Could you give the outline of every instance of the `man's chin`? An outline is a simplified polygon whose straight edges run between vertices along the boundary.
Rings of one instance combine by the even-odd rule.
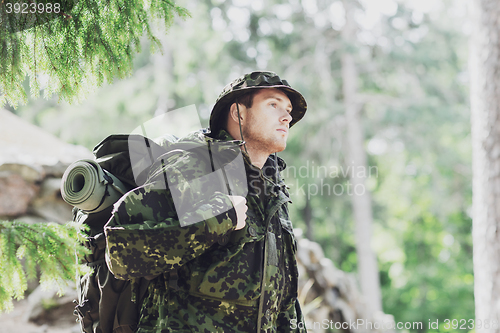
[[[279,152],[284,151],[286,147],[286,143],[283,145],[277,145],[274,150],[275,150],[275,153]]]

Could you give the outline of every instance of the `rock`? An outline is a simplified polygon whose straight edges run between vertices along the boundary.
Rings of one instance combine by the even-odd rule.
[[[308,316],[310,319],[306,321],[306,327],[309,333],[321,333],[326,332],[325,327],[325,324],[327,324],[326,326],[329,326],[328,317],[329,319],[329,311],[328,309],[324,307],[320,307],[311,312],[309,316]],[[325,323],[325,319],[327,320]]]
[[[0,216],[7,219],[16,218],[27,213],[36,214],[50,221],[65,222],[71,220],[71,209],[60,197],[60,193],[58,181],[54,177],[61,178],[68,165],[79,159],[94,158],[89,150],[81,146],[77,146],[66,143],[49,133],[36,126],[25,121],[7,110],[0,109]],[[41,183],[42,189],[41,198],[33,201],[37,194]],[[32,202],[34,207],[29,207]]]
[[[309,248],[310,254],[309,254],[311,262],[311,263],[315,264],[319,264],[320,260],[324,258],[324,253],[319,243],[313,242],[309,242]]]
[[[320,245],[305,238],[303,238],[298,241],[298,246],[297,257],[304,265],[308,266],[311,264],[319,264],[320,260],[324,258],[324,253]]]
[[[346,322],[355,322],[357,318],[358,317],[353,309],[350,305],[349,303],[342,299],[338,299],[336,303],[336,307],[340,310]]]
[[[337,308],[337,305],[336,305],[338,298],[339,300],[338,292],[334,291],[334,289],[326,289],[324,295],[324,301],[333,309]]]
[[[38,216],[30,215],[24,215],[19,217],[15,220],[29,224],[42,223],[46,223],[47,221],[43,218]]]
[[[39,321],[46,317],[48,312],[56,308],[63,306],[72,306],[73,300],[77,298],[77,296],[75,288],[67,287],[63,290],[65,296],[59,297],[57,294],[58,289],[54,285],[45,290],[44,286],[40,285],[28,296],[28,308],[24,315],[24,321]]]
[[[297,260],[304,266],[307,267],[310,265],[309,253],[308,248],[308,244],[311,242],[307,239],[301,239],[298,241],[298,245],[296,255]]]
[[[319,325],[327,318],[330,329],[336,323],[349,322],[357,322],[368,323],[350,331],[354,333],[392,333],[393,331],[383,328],[383,325],[369,326],[375,323],[384,323],[393,320],[392,316],[381,313],[372,314],[368,312],[363,298],[359,290],[356,277],[353,273],[347,273],[337,268],[330,259],[326,258],[320,245],[307,239],[303,238],[299,234],[296,256],[299,275],[299,297],[310,332],[326,332],[325,325]],[[319,296],[321,300],[320,304],[316,303]]]
[[[67,168],[68,168],[69,164],[60,162],[57,163],[52,165],[42,165],[42,167],[46,175],[46,177],[55,178],[62,178],[63,175]]]
[[[324,278],[326,282],[327,286],[331,288],[337,285],[341,277],[340,278],[339,270],[335,268],[334,264],[333,263],[330,259],[326,258],[322,258],[320,261],[321,271]]]
[[[93,158],[89,150],[81,146],[72,145],[65,142],[36,126],[25,121],[7,110],[0,109],[0,164],[7,163],[19,163],[21,164],[47,166],[55,165],[60,162],[68,165],[79,159],[88,158]]]
[[[32,165],[13,163],[5,163],[0,166],[0,173],[5,171],[18,174],[26,181],[30,183],[34,183],[36,184],[40,183],[45,176],[45,172],[43,168],[37,165]]]
[[[29,210],[29,212],[42,217],[48,221],[62,223],[66,223],[72,220],[72,206],[71,206],[62,200],[60,189],[61,183],[61,178],[46,178],[42,184],[40,189],[40,193],[33,201]]]
[[[24,214],[28,211],[28,207],[37,194],[39,187],[24,180],[22,176],[11,171],[0,171],[0,215],[8,218],[12,217],[16,217]]]

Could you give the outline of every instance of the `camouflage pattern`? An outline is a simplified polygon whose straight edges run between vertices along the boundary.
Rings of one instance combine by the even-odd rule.
[[[175,166],[176,170],[191,170],[194,174],[201,175],[211,172],[210,163],[192,152],[179,150],[175,158],[154,171],[146,184],[126,194],[115,206],[112,217],[105,228],[107,240],[106,260],[110,269],[119,279],[131,279],[142,277],[152,279],[141,309],[138,333],[171,332],[301,332],[306,330],[292,327],[306,327],[290,323],[304,322],[297,298],[297,268],[295,258],[296,244],[291,223],[288,216],[287,204],[290,200],[282,179],[276,180],[275,160],[270,157],[262,170],[250,164],[248,156],[244,154],[246,172],[249,191],[246,197],[248,207],[246,225],[242,230],[236,230],[236,216],[234,208],[221,213],[224,206],[230,203],[226,194],[205,187],[199,204],[191,210],[192,215],[206,217],[202,222],[181,227],[177,218],[169,189],[154,185],[161,180],[162,171]],[[222,149],[232,149],[226,143],[234,142],[224,130],[214,139],[197,132],[179,142],[202,142],[223,143]],[[184,188],[186,197],[197,195],[188,188]],[[286,166],[280,158],[278,164],[281,170]]]
[[[290,99],[292,106],[290,128],[296,123],[304,117],[307,109],[307,104],[303,96],[296,90],[292,88],[286,80],[282,79],[274,72],[262,71],[256,71],[246,74],[233,81],[225,87],[219,96],[212,110],[210,118],[210,127],[212,131],[219,131],[220,124],[224,123],[221,118],[224,114],[224,110],[240,95],[249,89],[276,88],[284,91]]]

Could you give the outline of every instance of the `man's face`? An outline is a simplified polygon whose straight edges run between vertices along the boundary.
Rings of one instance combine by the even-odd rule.
[[[272,88],[260,89],[254,96],[253,100],[252,107],[246,110],[247,118],[242,128],[243,136],[249,147],[260,150],[265,150],[270,154],[285,150],[288,133],[289,125],[292,119],[290,113],[292,110],[292,105],[289,99],[285,93],[278,89]]]

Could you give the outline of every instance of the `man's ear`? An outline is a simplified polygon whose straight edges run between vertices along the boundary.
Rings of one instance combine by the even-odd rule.
[[[238,116],[238,110],[237,105],[238,104],[234,103],[230,106],[229,114],[229,118],[233,121],[238,124],[239,123]],[[242,125],[243,124],[246,117],[246,107],[240,104],[239,105],[239,116],[241,120]]]

